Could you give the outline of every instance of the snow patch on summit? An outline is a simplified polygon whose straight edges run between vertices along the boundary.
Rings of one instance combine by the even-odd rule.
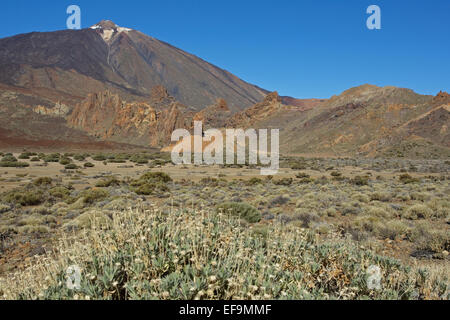
[[[103,21],[99,23],[90,27],[90,29],[97,30],[98,32],[102,37],[105,42],[107,42],[111,40],[114,36],[123,32],[127,33],[132,30],[132,29],[121,27],[117,25],[111,21]]]

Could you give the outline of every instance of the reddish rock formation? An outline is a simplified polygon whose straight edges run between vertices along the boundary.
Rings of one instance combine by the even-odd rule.
[[[68,118],[68,125],[86,132],[90,135],[102,140],[120,142],[125,142],[137,145],[152,146],[162,146],[167,144],[170,140],[172,132],[176,129],[189,127],[192,122],[193,112],[168,95],[167,91],[162,87],[158,87],[152,90],[152,96],[149,102],[136,102],[128,103],[121,100],[119,96],[108,91],[89,95],[85,101],[75,107],[74,111]]]
[[[194,121],[199,121],[203,122],[204,129],[215,128],[224,128],[228,120],[232,115],[231,111],[228,107],[227,102],[223,99],[218,99],[215,104],[206,108],[194,116]]]
[[[450,94],[446,93],[448,92],[440,91],[433,99],[433,104],[436,105],[449,104],[450,102]]]
[[[236,114],[227,122],[227,126],[235,128],[242,127],[248,127],[257,122],[260,121],[278,111],[283,107],[281,100],[277,92],[273,92],[268,94],[264,100],[245,110]]]

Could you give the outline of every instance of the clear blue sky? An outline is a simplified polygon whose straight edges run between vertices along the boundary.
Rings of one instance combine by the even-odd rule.
[[[121,26],[133,28],[185,50],[235,74],[245,80],[270,90],[278,90],[280,94],[303,98],[327,98],[351,87],[366,83],[407,87],[424,94],[435,94],[440,90],[450,91],[450,0],[296,0],[163,0],[133,0],[117,1],[90,0],[56,1],[2,0],[0,8],[0,38],[35,31],[52,31],[66,28],[66,7],[71,4],[80,5],[82,12],[82,27],[88,27],[103,19],[112,20]],[[382,30],[369,31],[366,27],[366,8],[372,4],[380,5],[382,12]]]

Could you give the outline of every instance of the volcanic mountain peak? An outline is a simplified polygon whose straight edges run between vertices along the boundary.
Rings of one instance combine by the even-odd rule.
[[[127,101],[142,100],[150,97],[152,88],[161,85],[178,101],[199,111],[215,103],[218,98],[224,98],[233,112],[238,112],[262,100],[265,95],[263,91],[255,86],[244,81],[226,71],[190,54],[138,31],[121,27],[112,21],[104,20],[87,29],[24,34],[0,40],[0,86],[4,84],[11,86],[25,88],[32,91],[37,105],[45,106],[60,101],[72,108],[90,94],[108,89],[119,94],[121,98]]]
[[[133,29],[125,28],[121,27],[116,24],[112,21],[108,20],[103,20],[98,23],[90,27],[90,28],[95,30],[97,29],[110,30],[125,31],[130,31]]]
[[[107,42],[111,40],[114,36],[123,32],[127,33],[133,29],[125,28],[121,27],[109,20],[103,20],[97,24],[89,28],[95,30],[99,33],[100,33],[105,42]]]

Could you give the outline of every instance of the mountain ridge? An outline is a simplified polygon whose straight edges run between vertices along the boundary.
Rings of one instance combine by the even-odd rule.
[[[73,86],[70,91],[74,96],[85,98],[87,94],[109,89],[117,92],[127,99],[136,99],[150,96],[149,89],[162,84],[181,103],[195,107],[199,110],[213,103],[220,98],[226,99],[234,111],[241,110],[263,99],[264,93],[258,88],[242,80],[228,72],[176,47],[135,30],[120,27],[110,21],[102,21],[93,27],[79,30],[66,30],[51,32],[31,33],[0,39],[0,82],[14,86],[29,88],[40,87],[51,89],[63,89],[70,86],[70,82],[78,82],[78,86]],[[83,86],[82,77],[87,77],[92,82],[99,81],[91,91],[89,86]],[[53,78],[49,71],[56,73]]]

